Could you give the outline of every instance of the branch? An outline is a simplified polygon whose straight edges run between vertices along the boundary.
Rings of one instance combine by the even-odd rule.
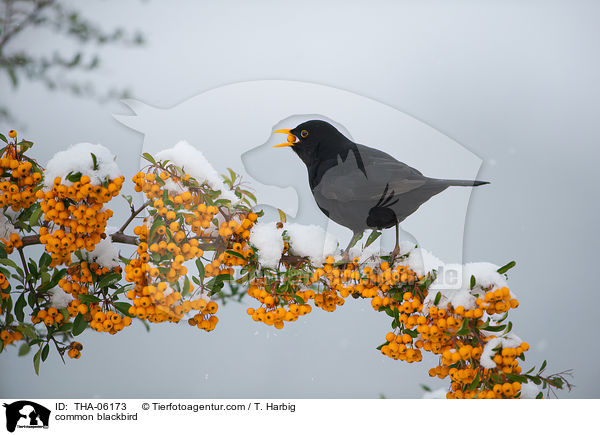
[[[43,9],[52,4],[55,0],[48,0],[44,1],[36,2],[33,10],[19,23],[14,27],[5,33],[0,40],[0,53],[3,47],[10,39],[21,31],[31,22],[36,18]],[[6,28],[8,23],[5,23],[5,28]]]
[[[123,233],[126,228],[137,215],[145,208],[153,202],[153,200],[149,200],[143,204],[136,210],[132,210],[131,216],[126,220],[122,226],[115,234],[123,234]]]
[[[133,245],[137,245],[139,244],[139,240],[137,236],[132,236],[128,235],[118,232],[116,232],[110,236],[113,242]]]
[[[132,236],[117,232],[111,235],[110,236],[113,242],[134,245],[138,245],[139,241],[138,236]],[[23,247],[28,246],[37,245],[41,244],[39,235],[32,235],[30,236],[26,236],[21,239],[23,243]],[[20,249],[20,253],[22,253]]]

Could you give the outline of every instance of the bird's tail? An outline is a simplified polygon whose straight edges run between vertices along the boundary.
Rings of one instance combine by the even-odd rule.
[[[490,183],[486,181],[470,180],[451,180],[441,179],[437,181],[439,181],[450,186],[478,186],[487,184],[491,184]]]

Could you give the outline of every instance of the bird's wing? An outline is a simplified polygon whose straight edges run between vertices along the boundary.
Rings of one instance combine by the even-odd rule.
[[[388,196],[405,194],[421,187],[426,184],[429,179],[425,177],[417,170],[397,160],[388,154],[378,150],[361,145],[357,145],[357,152],[350,152],[345,161],[338,157],[337,165],[330,165],[331,167],[323,176],[318,186],[313,189],[317,193],[328,199],[339,201],[379,201]]]

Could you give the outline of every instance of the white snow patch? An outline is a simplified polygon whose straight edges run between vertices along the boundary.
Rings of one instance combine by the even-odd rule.
[[[481,288],[486,288],[490,287],[493,289],[501,288],[507,286],[507,283],[503,276],[497,272],[500,266],[486,262],[480,262],[476,263],[466,263],[463,270],[463,285],[469,285],[471,276],[474,276],[477,284]]]
[[[119,266],[118,256],[118,252],[115,246],[112,242],[110,235],[111,234],[117,231],[117,228],[111,227],[106,227],[105,231],[108,236],[97,244],[96,243],[95,249],[88,254],[89,259],[96,262],[102,267],[113,268]]]
[[[173,147],[159,152],[155,155],[156,160],[168,160],[172,163],[181,168],[188,174],[200,183],[206,182],[212,189],[221,191],[221,197],[229,200],[235,202],[239,200],[231,190],[225,185],[217,172],[204,156],[202,152],[195,148],[186,141],[182,140]]]
[[[79,172],[83,175],[89,176],[92,184],[97,185],[101,184],[108,179],[115,179],[121,176],[121,172],[115,161],[115,156],[105,147],[99,144],[95,145],[90,143],[79,143],[71,146],[67,149],[56,153],[47,164],[45,174],[45,186],[48,188],[52,187],[55,177],[61,177],[61,183],[68,186],[74,184],[65,178],[70,173],[75,173]],[[94,169],[92,153],[96,156],[97,165],[97,169]]]
[[[430,291],[424,302],[424,309],[428,310],[433,304],[438,292],[442,295],[437,306],[444,307],[450,302],[454,307],[462,306],[466,309],[476,309],[476,299],[484,295],[484,289],[488,289],[493,290],[507,286],[507,283],[503,276],[497,272],[498,266],[491,263],[482,262],[480,263],[468,263],[464,265],[452,263],[440,265],[441,269],[438,268],[438,274],[435,280],[429,288],[435,291]],[[453,282],[445,282],[455,276],[461,276],[460,286]],[[475,279],[475,285],[471,290],[471,279],[472,275]],[[514,297],[514,292],[510,295]]]
[[[535,399],[541,390],[540,391],[539,387],[532,382],[529,382],[521,384],[521,390],[520,399]]]
[[[338,242],[335,236],[327,232],[322,228],[316,225],[303,225],[295,223],[286,223],[283,228],[289,237],[290,250],[293,254],[304,257],[309,257],[313,264],[322,264],[328,256],[334,256],[338,247]]]
[[[400,264],[410,267],[418,276],[422,276],[435,270],[437,270],[445,264],[442,261],[430,252],[422,248],[416,247],[410,242],[404,242],[400,244],[400,256],[408,253],[408,257]]]
[[[60,287],[56,287],[48,291],[51,295],[51,305],[58,309],[66,308],[69,304],[74,299],[73,296],[63,291]]]
[[[328,256],[336,256],[338,245],[337,238],[317,225],[305,225],[294,223],[286,223],[278,229],[276,221],[256,224],[250,231],[250,242],[258,251],[259,263],[265,267],[276,267],[279,263],[284,247],[283,233],[285,231],[289,239],[290,252],[295,255],[309,258],[314,265],[322,265]]]
[[[177,195],[182,193],[187,189],[185,189],[178,183],[169,178],[168,179],[164,181],[163,189],[169,191],[169,192]]]
[[[282,236],[283,228],[277,228],[276,222],[265,222],[256,224],[251,230],[249,240],[252,245],[258,249],[258,262],[264,267],[274,268],[278,266],[284,247],[284,242]]]
[[[502,348],[509,347],[513,348],[520,345],[522,341],[519,337],[512,333],[510,333],[505,336],[501,337],[496,337],[489,340],[484,347],[480,358],[480,362],[481,366],[488,369],[494,369],[497,365],[493,360],[493,356],[497,353],[492,350],[500,345]],[[486,330],[481,332],[490,336],[493,333],[488,333]]]

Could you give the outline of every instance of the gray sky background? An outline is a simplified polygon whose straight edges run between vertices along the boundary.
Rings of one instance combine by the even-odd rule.
[[[531,344],[525,368],[548,359],[548,373],[574,368],[576,389],[559,397],[600,398],[600,346],[596,337],[598,285],[595,275],[600,234],[598,227],[600,110],[599,3],[591,1],[420,1],[188,2],[131,1],[77,1],[82,12],[109,27],[121,25],[143,31],[149,43],[142,49],[102,48],[103,68],[94,78],[98,86],[130,86],[134,98],[163,109],[177,106],[204,91],[236,82],[271,79],[306,81],[346,90],[398,109],[441,132],[483,160],[479,178],[493,182],[471,194],[464,236],[464,261],[518,262],[508,281],[522,304],[511,315],[516,333]],[[53,352],[37,378],[30,357],[18,358],[16,352],[4,352],[0,358],[2,397],[257,397],[376,398],[380,393],[391,398],[421,397],[421,383],[437,388],[448,384],[426,376],[435,359],[429,356],[420,365],[388,360],[374,348],[382,342],[391,322],[364,302],[351,300],[333,314],[318,310],[280,331],[251,321],[245,313],[246,306],[232,303],[219,309],[220,324],[210,335],[186,325],[156,325],[149,334],[138,324],[112,336],[91,331],[80,336],[85,348],[81,359],[63,364]],[[33,155],[44,163],[54,153],[76,142],[100,143],[113,150],[124,173],[130,176],[136,171],[145,136],[121,124],[111,115],[132,113],[120,103],[104,105],[45,90],[40,84],[25,84],[14,93],[3,76],[0,82],[0,94],[21,122],[20,133],[37,143]],[[23,34],[18,42],[35,51],[50,52],[66,42],[45,33]],[[423,215],[420,224],[436,231],[443,216]],[[227,165],[229,155],[225,151],[216,165]],[[5,133],[12,125],[0,125]]]

